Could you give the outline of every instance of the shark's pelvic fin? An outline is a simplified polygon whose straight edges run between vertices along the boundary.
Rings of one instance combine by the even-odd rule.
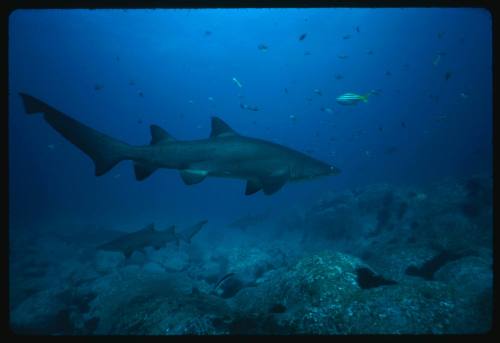
[[[208,173],[207,171],[199,170],[195,170],[185,169],[180,171],[180,174],[182,179],[186,185],[191,185],[199,183],[205,179],[207,177]]]
[[[106,173],[122,160],[130,159],[131,146],[118,140],[97,131],[58,111],[42,101],[25,93],[18,93],[21,95],[25,109],[28,114],[43,113],[45,121],[68,140],[89,156],[93,161],[95,165],[95,175],[100,176]]]
[[[134,170],[136,178],[136,180],[141,181],[149,177],[154,171],[158,169],[157,167],[151,166],[147,164],[134,162]]]
[[[248,180],[246,185],[245,194],[246,195],[251,195],[261,190],[262,188],[262,183],[256,180]]]
[[[212,116],[210,138],[219,137],[238,135],[229,125],[219,118],[214,116],[213,118]]]
[[[150,145],[154,145],[156,144],[174,141],[175,139],[163,129],[160,127],[156,125],[152,125],[150,126],[151,136],[151,140]]]

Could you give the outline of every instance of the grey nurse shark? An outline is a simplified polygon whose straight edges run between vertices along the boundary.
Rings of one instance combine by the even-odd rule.
[[[99,132],[68,116],[36,98],[24,93],[20,93],[27,114],[43,113],[45,121],[72,143],[89,156],[95,162],[95,176],[103,175],[122,160],[133,160],[136,180],[144,180],[159,168],[178,169],[185,184],[192,185],[201,182],[208,176],[242,179],[246,181],[245,195],[253,194],[261,190],[268,196],[280,190],[288,181],[307,180],[322,176],[336,175],[340,172],[338,168],[306,155],[300,152],[272,142],[240,135],[218,117],[212,117],[210,138],[187,141],[177,140],[157,125],[150,126],[152,138],[149,145],[133,146]]]
[[[178,245],[181,240],[189,244],[194,235],[198,233],[207,222],[207,220],[202,220],[193,226],[181,232],[176,232],[174,224],[165,230],[156,230],[153,223],[138,231],[126,234],[116,239],[101,245],[96,248],[100,250],[122,252],[126,258],[130,257],[134,251],[140,251],[144,252],[145,248],[151,247],[157,250],[163,247],[168,243],[175,243]]]

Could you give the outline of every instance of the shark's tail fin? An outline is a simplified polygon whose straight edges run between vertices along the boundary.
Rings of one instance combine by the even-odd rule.
[[[131,158],[129,157],[131,146],[97,131],[58,111],[42,101],[34,97],[24,93],[18,93],[21,95],[25,109],[28,114],[43,113],[45,121],[57,131],[86,154],[94,160],[95,168],[95,175],[99,176],[104,174],[114,167],[118,163],[123,160]]]
[[[198,233],[201,229],[208,221],[209,220],[202,220],[193,226],[189,228],[182,232],[178,233],[178,237],[186,243],[190,243],[191,242],[191,238]]]

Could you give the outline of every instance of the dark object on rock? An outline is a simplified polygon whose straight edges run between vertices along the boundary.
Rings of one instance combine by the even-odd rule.
[[[271,313],[283,313],[287,310],[285,306],[281,304],[276,304],[272,306],[269,311]]]
[[[411,276],[416,276],[424,278],[426,280],[433,280],[434,273],[446,264],[452,261],[457,260],[465,256],[462,252],[462,254],[445,251],[443,251],[437,255],[423,264],[420,268],[413,265],[409,266],[404,273]]]
[[[356,269],[357,275],[357,282],[359,286],[363,289],[368,289],[377,287],[385,285],[393,285],[398,283],[393,280],[386,279],[379,275],[377,275],[371,270],[368,268],[362,267]]]

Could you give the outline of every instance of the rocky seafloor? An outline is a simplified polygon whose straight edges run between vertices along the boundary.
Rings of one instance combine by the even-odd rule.
[[[10,265],[9,286],[10,328],[18,334],[86,335],[99,334],[155,335],[214,334],[434,334],[485,333],[491,329],[493,281],[492,232],[493,220],[491,175],[478,175],[464,180],[448,180],[425,187],[409,187],[381,184],[340,192],[329,192],[301,213],[294,211],[277,214],[253,228],[233,233],[240,238],[228,242],[214,239],[212,243],[195,236],[191,245],[169,245],[161,249],[134,253],[128,260],[119,252],[96,251],[94,246],[120,234],[100,227],[76,227],[71,230],[10,231]],[[215,229],[207,225],[206,231]]]

